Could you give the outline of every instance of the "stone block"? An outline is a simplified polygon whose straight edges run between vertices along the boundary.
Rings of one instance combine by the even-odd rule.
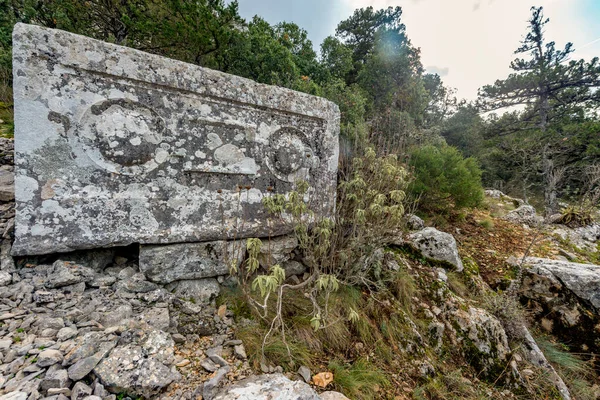
[[[329,215],[334,207],[338,156],[339,108],[325,99],[276,87],[62,31],[16,23],[13,34],[13,69],[14,73],[16,229],[13,255],[32,255],[120,245],[194,242],[286,234],[292,230],[283,220],[273,220],[269,227],[262,199],[266,196],[289,193],[300,178],[310,183],[310,201],[318,215]]]
[[[166,245],[141,246],[139,256],[139,267],[149,280],[159,283],[164,284],[182,280],[193,280],[213,277],[229,274],[229,265],[233,262],[237,266],[241,263],[245,250],[245,241],[218,241],[217,242],[189,243]]]

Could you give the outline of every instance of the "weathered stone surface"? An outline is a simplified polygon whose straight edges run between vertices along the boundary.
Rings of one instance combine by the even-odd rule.
[[[308,400],[321,400],[320,396],[306,383],[299,381],[292,381],[281,374],[271,374],[269,375],[263,375],[246,379],[226,388],[215,396],[213,400],[295,400],[299,399]]]
[[[245,250],[245,241],[218,242],[192,243],[186,243],[169,245],[141,246],[139,260],[140,270],[152,281],[163,284],[181,280],[190,280],[206,278],[229,274],[229,266],[231,262],[241,263]]]
[[[439,231],[433,227],[428,227],[412,234],[408,238],[410,244],[422,253],[422,255],[433,260],[448,263],[452,265],[460,272],[464,268],[458,252],[457,244],[453,236],[447,233]]]
[[[543,277],[554,278],[557,288],[564,287],[570,291],[586,303],[594,307],[600,316],[600,265],[575,263],[571,262],[556,260],[531,257],[527,257],[523,264],[528,267],[528,274],[534,274]],[[556,293],[559,290],[555,290],[542,291],[540,294],[547,296],[553,296],[552,292]],[[532,285],[526,282],[526,287],[530,287],[535,290]]]
[[[14,182],[14,176],[13,172],[2,170],[0,170],[0,201],[6,202],[13,201],[15,197]]]
[[[170,291],[179,298],[188,299],[193,299],[197,303],[205,303],[217,297],[220,292],[220,286],[216,278],[208,278],[207,279],[191,280],[186,280],[174,282],[167,285],[166,289]]]
[[[124,347],[118,347],[112,351],[110,355],[99,363],[94,369],[94,373],[108,390],[114,393],[124,392],[149,397],[154,395],[174,381],[180,379],[180,375],[159,361],[154,357],[146,357],[146,353],[143,348],[138,346],[129,345]]]
[[[0,400],[27,400],[28,396],[28,393],[24,392],[16,391],[18,392],[13,392],[0,396]]]
[[[263,267],[268,268],[276,264],[281,264],[291,258],[291,254],[298,246],[298,240],[294,234],[289,236],[285,236],[262,240],[262,244],[258,258],[260,263]]]
[[[322,98],[261,84],[245,79],[61,31],[17,23],[13,32],[15,123],[15,194],[17,203],[15,255],[39,254],[140,243],[174,243],[290,233],[290,226],[282,221],[266,224],[267,213],[261,203],[262,198],[273,193],[288,193],[298,179],[306,179],[311,186],[311,202],[318,214],[328,214],[335,204],[335,185],[338,154],[339,110],[334,104]]]
[[[600,349],[600,265],[580,264],[571,262],[530,257],[525,259],[523,277],[519,292],[522,301],[527,303],[527,307],[533,317],[540,322],[542,329],[559,337],[573,348],[577,348],[584,352],[592,352],[597,353]],[[510,261],[520,264],[520,260],[514,259]]]
[[[485,310],[473,307],[469,307],[466,311],[459,308],[451,313],[451,317],[455,326],[461,333],[459,336],[463,342],[462,347],[469,357],[471,361],[482,373],[492,375],[496,374],[503,369],[507,360],[510,349],[505,332],[500,322],[493,316]]]
[[[504,218],[505,219],[512,222],[528,224],[529,225],[534,226],[542,222],[543,218],[537,215],[534,207],[530,205],[522,205],[514,210],[509,212]]]

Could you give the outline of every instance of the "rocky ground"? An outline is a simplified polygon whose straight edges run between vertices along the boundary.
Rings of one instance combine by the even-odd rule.
[[[309,399],[344,400],[340,392],[315,392],[316,379],[307,367],[284,373],[282,366],[263,366],[265,376],[252,369],[245,345],[236,335],[237,328],[254,323],[242,318],[234,322],[234,311],[214,301],[219,289],[232,283],[224,276],[163,286],[139,270],[138,251],[133,247],[90,251],[14,260],[10,255],[14,217],[12,141],[0,138],[0,232],[2,239],[0,258],[0,400],[161,398],[166,399]],[[448,228],[446,232],[427,226],[416,215],[408,218],[412,232],[374,253],[374,261],[389,271],[405,270],[418,287],[406,308],[394,304],[392,299],[382,301],[379,307],[402,323],[402,337],[390,347],[397,353],[390,367],[395,386],[381,391],[376,397],[407,398],[416,387],[428,387],[455,362],[469,364],[477,373],[464,381],[474,388],[487,378],[502,387],[482,386],[489,398],[516,398],[512,391],[531,390],[529,382],[548,375],[563,399],[570,398],[569,389],[544,356],[526,327],[521,348],[511,347],[511,326],[477,299],[493,296],[488,285],[507,290],[516,266],[525,266],[518,297],[543,331],[566,340],[575,333],[581,340],[571,341],[574,351],[588,354],[600,352],[600,266],[589,263],[600,235],[598,226],[575,229],[560,226],[544,227],[542,239],[537,241],[540,219],[532,208],[492,192],[487,194],[507,211],[494,219],[495,230],[480,222],[490,214],[476,211],[462,223]],[[287,257],[294,248],[282,237],[279,253],[287,256],[280,259],[296,283],[303,278],[305,267]],[[374,353],[358,338],[351,346],[372,357]]]

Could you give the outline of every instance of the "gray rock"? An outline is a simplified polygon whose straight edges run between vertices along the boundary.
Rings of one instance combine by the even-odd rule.
[[[213,400],[296,400],[300,399],[305,400],[319,400],[322,398],[307,384],[300,381],[292,381],[281,374],[271,374],[258,376],[245,379],[224,389],[215,396]]]
[[[58,350],[51,349],[47,349],[38,354],[37,361],[36,365],[40,367],[48,367],[55,364],[63,362],[63,354]]]
[[[226,375],[230,370],[230,367],[221,367],[212,378],[205,382],[204,382],[202,394],[203,400],[212,400],[215,396],[217,392],[218,386],[223,380]]]
[[[447,233],[439,231],[433,227],[428,227],[417,232],[410,234],[407,241],[424,256],[435,261],[447,263],[455,267],[458,272],[462,271],[464,267],[459,255],[457,245],[453,236]]]
[[[89,386],[82,382],[76,382],[72,389],[71,400],[82,400],[87,397],[91,395],[92,395],[93,391],[92,390]]]
[[[102,333],[96,332],[90,332],[78,337],[75,344],[70,351],[66,354],[63,362],[63,366],[69,366],[76,363],[81,360],[99,353],[106,353],[116,346],[116,340],[105,337]]]
[[[0,201],[5,202],[13,201],[15,199],[14,176],[12,172],[4,170],[0,170]]]
[[[542,277],[546,276],[550,276],[555,278],[557,286],[566,288],[584,302],[594,307],[600,316],[600,265],[575,263],[571,262],[531,257],[527,257],[523,264],[529,267],[528,274],[535,274]],[[551,297],[553,293],[549,292],[544,295]]]
[[[35,324],[37,327],[43,330],[46,329],[53,329],[57,330],[57,331],[61,329],[65,326],[63,318],[57,317],[48,317],[40,316],[38,320]]]
[[[467,311],[460,308],[454,310],[450,313],[450,317],[453,321],[459,334],[467,343],[463,347],[470,361],[483,375],[492,374],[499,368],[504,368],[511,350],[510,349],[506,335],[502,325],[495,317],[485,310],[473,307],[468,307]]]
[[[172,334],[172,338],[174,341],[174,342],[178,344],[182,344],[186,342],[186,337],[180,334]]]
[[[60,341],[65,341],[70,339],[76,336],[78,332],[79,331],[75,328],[71,327],[66,327],[60,329],[57,334],[57,339]]]
[[[156,329],[167,331],[170,325],[170,317],[168,308],[160,308],[154,307],[144,311],[140,317],[141,320],[146,322],[151,326]]]
[[[238,267],[244,257],[245,241],[239,241],[229,242],[219,241],[218,242],[188,243],[160,246],[141,246],[139,259],[140,269],[151,281],[163,284],[184,280],[193,280],[214,277],[229,274],[229,264],[235,262]]]
[[[306,383],[309,383],[311,380],[312,375],[310,370],[309,368],[305,366],[301,366],[298,370],[298,373]]]
[[[270,218],[260,201],[265,195],[290,193],[299,178],[308,181],[313,191],[311,205],[317,215],[329,215],[334,208],[339,147],[339,108],[325,99],[273,86],[264,85],[239,77],[65,32],[31,25],[16,24],[13,31],[13,69],[18,72],[13,83],[14,103],[20,117],[15,120],[15,194],[17,206],[14,255],[44,254],[135,243],[176,243],[287,234],[293,230],[290,223]],[[62,67],[73,71],[70,81],[64,81]],[[124,81],[128,82],[127,90],[114,86]],[[254,186],[237,186],[241,182],[253,182]]]
[[[15,392],[8,393],[0,396],[0,400],[27,400],[29,395],[28,393],[19,391],[15,391]]]
[[[199,303],[208,303],[219,295],[220,291],[220,286],[216,278],[207,278],[206,279],[186,280],[174,282],[167,284],[165,288],[180,298],[188,300],[193,299],[194,302]]]
[[[282,265],[283,263],[291,258],[293,250],[298,247],[298,241],[295,235],[289,235],[287,236],[282,236],[269,239],[263,239],[262,244],[258,258],[259,262],[263,267],[268,268],[276,264]]]
[[[54,302],[58,295],[58,293],[54,291],[38,290],[34,292],[33,296],[33,300],[37,303],[43,304],[44,303],[50,303]]]
[[[424,228],[425,227],[425,223],[424,222],[421,218],[416,215],[412,214],[408,214],[405,216],[407,223],[407,225],[410,230],[420,230]]]
[[[219,369],[219,365],[218,365],[211,360],[209,357],[205,358],[200,362],[200,364],[203,368],[209,372],[213,372]]]
[[[90,281],[94,278],[95,274],[93,270],[89,268],[76,264],[59,260],[53,263],[52,269],[48,274],[48,278],[46,282],[46,287],[51,288],[57,288]]]
[[[286,274],[286,278],[289,277],[296,275],[297,276],[301,276],[307,271],[307,267],[303,264],[297,261],[293,260],[291,260],[283,262],[282,266],[284,269]]]
[[[113,326],[117,326],[123,321],[133,316],[133,311],[132,306],[128,304],[124,304],[104,313],[100,321],[103,326],[107,328]]]
[[[522,205],[514,210],[509,212],[504,218],[509,221],[517,223],[523,223],[528,225],[533,226],[537,225],[543,222],[543,218],[537,215],[534,207],[530,205]]]
[[[173,370],[162,363],[152,356],[146,357],[145,352],[141,347],[133,345],[128,345],[123,347],[117,347],[113,351],[94,368],[93,372],[100,380],[105,387],[112,392],[117,393],[121,392],[148,397],[152,397],[158,393],[165,387],[181,378],[178,372]]]
[[[48,369],[45,376],[42,380],[40,384],[40,390],[47,390],[51,388],[68,388],[71,382],[69,378],[66,370],[59,368],[56,364]]]
[[[247,355],[243,344],[239,344],[241,345],[235,345],[234,348],[234,354],[237,358],[241,360],[245,360],[247,359]]]
[[[109,351],[102,351],[93,355],[79,360],[68,368],[68,372],[69,378],[75,381],[81,380],[90,373],[108,352]]]
[[[0,287],[9,285],[12,281],[12,275],[7,271],[0,271]]]

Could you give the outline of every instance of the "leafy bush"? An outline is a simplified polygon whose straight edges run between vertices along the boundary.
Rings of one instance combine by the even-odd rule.
[[[436,147],[429,145],[414,150],[410,157],[410,165],[413,171],[414,179],[409,186],[408,190],[417,199],[421,208],[428,211],[444,211],[451,207],[459,208],[479,206],[483,199],[483,190],[481,182],[481,171],[474,158],[464,158],[457,149],[449,146]]]

